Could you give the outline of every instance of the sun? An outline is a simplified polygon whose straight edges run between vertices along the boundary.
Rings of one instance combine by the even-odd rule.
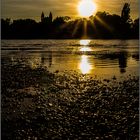
[[[80,16],[84,17],[88,17],[92,15],[92,14],[96,12],[96,8],[97,8],[95,3],[91,0],[81,0],[78,5],[78,11],[80,15]]]

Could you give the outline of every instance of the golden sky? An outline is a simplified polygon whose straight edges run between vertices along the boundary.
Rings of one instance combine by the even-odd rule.
[[[44,11],[45,14],[48,15],[50,11],[52,12],[54,17],[59,16],[63,16],[78,17],[79,15],[77,9],[77,7],[78,3],[82,0],[1,0],[2,16],[2,18],[10,18],[14,19],[21,18],[31,18],[36,20],[40,20],[40,16],[42,11]],[[120,15],[121,13],[122,8],[125,2],[126,2],[130,3],[131,11],[131,18],[136,19],[134,18],[138,18],[138,6],[139,4],[138,0],[92,0],[96,3],[97,7],[97,11],[105,11],[110,13],[111,14],[116,14]]]

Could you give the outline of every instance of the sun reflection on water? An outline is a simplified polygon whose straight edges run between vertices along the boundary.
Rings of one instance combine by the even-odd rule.
[[[92,68],[92,67],[88,61],[88,56],[84,55],[82,55],[80,65],[79,63],[79,68],[82,73],[82,74],[86,74],[90,73],[90,72]]]
[[[92,50],[88,47],[83,47],[79,49],[81,50],[79,51],[87,52],[85,51],[90,51]]]
[[[82,48],[81,46],[80,51],[86,52],[87,51],[91,51],[91,47],[90,49],[88,46],[90,42],[90,40],[80,40],[80,45],[82,45]]]
[[[80,40],[80,45],[89,45],[90,41],[91,40]]]

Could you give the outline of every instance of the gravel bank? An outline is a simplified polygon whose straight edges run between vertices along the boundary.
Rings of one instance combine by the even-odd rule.
[[[23,66],[19,64],[13,65],[2,65],[2,92],[1,96],[2,108],[1,118],[2,132],[2,140],[43,140],[47,139],[68,140],[118,140],[122,139],[128,140],[138,140],[139,136],[139,113],[138,109],[139,105],[139,78],[131,75],[127,77],[122,81],[118,81],[115,76],[111,79],[98,79],[98,77],[90,77],[86,75],[79,74],[75,72],[71,73],[67,72],[61,74],[57,71],[54,73],[49,73],[45,68],[35,68],[33,69],[27,66],[23,67]]]

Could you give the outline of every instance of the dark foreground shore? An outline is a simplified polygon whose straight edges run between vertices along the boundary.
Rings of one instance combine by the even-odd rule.
[[[86,75],[82,75],[77,73],[72,73],[66,72],[62,74],[57,73],[49,73],[45,68],[32,68],[18,64],[12,65],[6,65],[2,64],[2,82],[1,105],[2,109],[1,114],[1,125],[2,129],[1,132],[2,140],[44,140],[48,139],[65,140],[126,140],[138,140],[139,136],[139,113],[138,109],[139,105],[139,78],[131,75],[127,77],[122,81],[118,81],[114,76],[112,79],[100,79],[97,77],[92,78]]]

